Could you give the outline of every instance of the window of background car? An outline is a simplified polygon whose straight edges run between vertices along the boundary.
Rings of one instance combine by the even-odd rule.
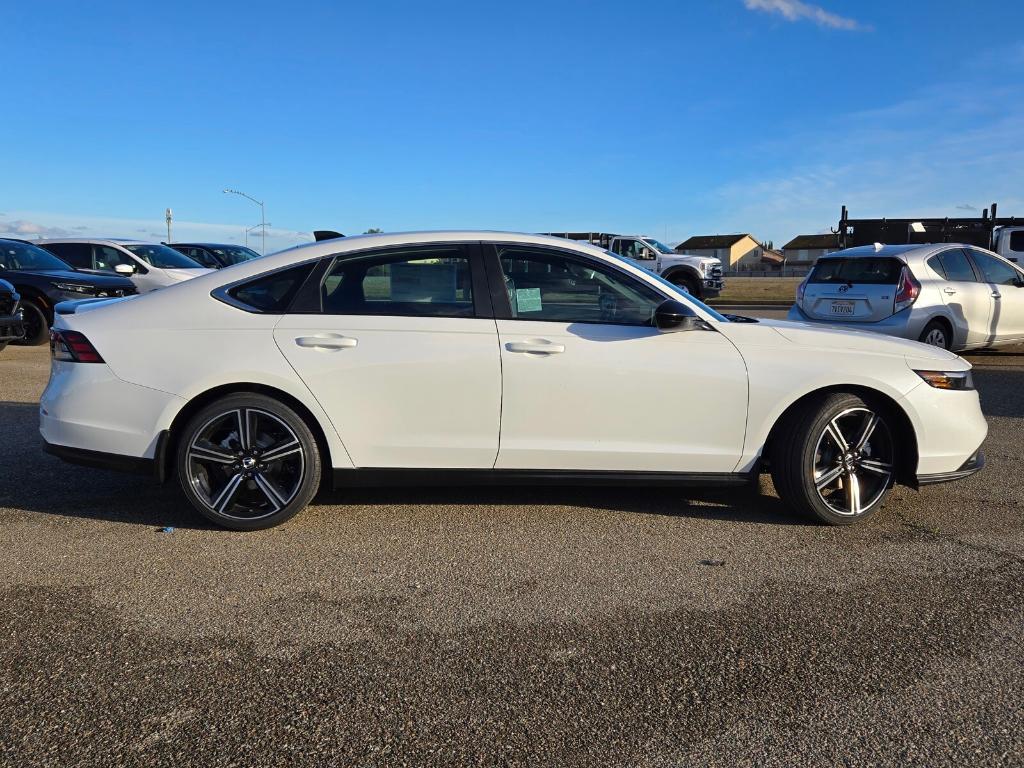
[[[316,264],[311,262],[261,276],[228,290],[227,295],[237,303],[248,309],[268,313],[285,313],[303,283]]]
[[[199,264],[190,258],[168,246],[155,244],[149,245],[128,244],[123,247],[150,265],[159,269],[180,269],[199,268]]]
[[[15,270],[38,270],[47,271],[70,270],[71,268],[68,264],[42,248],[36,246],[14,242],[0,243],[0,269]]]
[[[222,267],[214,258],[203,249],[191,247],[175,247],[175,249],[192,259],[204,267],[215,269]]]
[[[475,317],[470,263],[464,249],[458,246],[441,246],[342,258],[337,260],[322,284],[322,307],[325,314],[431,317]]]
[[[512,247],[499,249],[500,261],[504,275],[513,318],[527,320],[650,326],[656,308],[665,298],[642,283],[610,267],[557,252]]]
[[[1009,250],[1017,252],[1024,252],[1024,230],[1010,232],[1009,245]]]
[[[92,269],[92,246],[88,243],[48,243],[42,247],[73,267],[79,269]]]
[[[137,264],[128,256],[116,248],[110,246],[100,245],[92,245],[92,259],[91,268],[111,272],[115,272],[115,267],[122,264],[137,267]]]
[[[942,251],[938,256],[947,280],[958,282],[976,282],[976,276],[963,250],[958,248]]]
[[[1021,277],[1020,273],[1010,265],[988,254],[972,249],[971,255],[975,262],[982,271],[987,282],[997,285],[1017,285]]]
[[[928,258],[926,262],[927,266],[933,270],[938,275],[944,279],[948,279],[944,268],[937,254],[933,256]]]
[[[252,250],[241,246],[235,247],[226,246],[209,249],[219,257],[228,265],[233,265],[259,257],[259,254]]]
[[[838,283],[895,285],[899,280],[902,269],[905,265],[903,261],[889,257],[829,257],[818,260],[808,279],[810,284]]]

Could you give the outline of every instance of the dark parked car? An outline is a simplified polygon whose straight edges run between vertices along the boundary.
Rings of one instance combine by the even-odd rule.
[[[117,297],[136,294],[136,288],[129,278],[110,275],[100,275],[78,271],[46,250],[24,241],[0,239],[0,279],[12,284],[20,296],[25,328],[24,338],[17,342],[27,345],[39,345],[47,342],[55,304],[63,301],[88,298]]]
[[[218,269],[260,257],[260,254],[246,247],[232,244],[202,243],[168,243],[171,247],[196,261],[206,268]]]
[[[9,342],[21,339],[24,332],[23,323],[19,303],[20,297],[13,285],[4,280],[0,280],[0,350],[4,349]]]

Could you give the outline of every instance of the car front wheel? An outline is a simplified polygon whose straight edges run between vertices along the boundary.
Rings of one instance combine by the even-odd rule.
[[[291,518],[311,501],[318,487],[321,471],[321,461],[315,437],[303,419],[291,408],[268,396],[247,393],[228,396],[203,408],[188,422],[177,442],[177,471],[182,490],[198,512],[216,524],[238,530],[252,530],[273,527]]]
[[[808,402],[788,419],[774,439],[771,460],[771,474],[779,496],[797,511],[825,523],[836,525],[846,525],[868,518],[880,508],[894,482],[896,461],[896,444],[888,416],[882,409],[853,394],[836,393]]]
[[[49,324],[45,313],[41,307],[31,300],[26,300],[21,303],[23,313],[25,333],[23,338],[13,343],[25,346],[38,346],[48,342],[49,336]]]

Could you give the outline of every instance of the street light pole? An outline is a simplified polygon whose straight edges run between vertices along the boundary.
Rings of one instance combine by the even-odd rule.
[[[265,225],[261,223],[245,229],[245,244],[248,248],[248,235],[253,229],[261,228],[265,229],[267,227],[273,226],[272,223],[267,222]]]
[[[261,255],[265,255],[265,243],[266,233],[265,212],[264,202],[257,199],[241,191],[230,189],[224,189],[222,193],[229,193],[241,196],[251,201],[260,206],[261,210],[262,243],[261,251]]]

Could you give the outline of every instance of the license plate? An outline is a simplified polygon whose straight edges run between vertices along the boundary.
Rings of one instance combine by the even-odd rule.
[[[854,302],[850,301],[833,301],[831,305],[831,314],[836,315],[854,315]]]

